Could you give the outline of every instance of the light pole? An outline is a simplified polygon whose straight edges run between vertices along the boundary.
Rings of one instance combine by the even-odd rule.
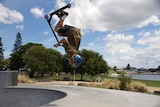
[[[73,81],[75,81],[75,67],[73,70]]]

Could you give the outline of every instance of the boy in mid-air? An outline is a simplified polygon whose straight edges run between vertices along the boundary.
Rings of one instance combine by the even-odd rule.
[[[63,48],[64,47],[66,52],[69,56],[71,66],[74,67],[75,67],[74,62],[74,56],[77,54],[81,40],[81,30],[75,27],[66,25],[63,26],[63,23],[65,19],[68,15],[68,13],[64,11],[60,11],[62,12],[59,12],[56,14],[59,18],[59,20],[56,26],[55,25],[55,30],[58,34],[60,36],[68,37],[66,38],[61,39],[58,43],[53,46],[57,47],[61,45],[59,44],[63,44]]]

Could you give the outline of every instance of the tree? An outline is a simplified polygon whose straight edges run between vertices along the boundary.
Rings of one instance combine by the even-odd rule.
[[[0,36],[0,58],[4,59],[3,52],[4,51],[3,47],[2,38]]]
[[[157,70],[160,71],[160,66],[159,67],[158,65]]]
[[[54,71],[55,72],[58,72],[58,74],[61,70],[62,72],[62,59],[61,61],[62,55],[58,52],[56,51],[51,49],[47,49],[41,45],[37,45],[33,46],[27,49],[25,53],[23,54],[23,58],[25,61],[25,62],[31,70],[29,73],[30,77],[34,77],[33,76],[35,73],[36,71],[37,77],[42,76],[45,74],[49,74],[48,73],[52,75]]]
[[[23,59],[22,55],[26,53],[26,50],[33,46],[38,45],[42,45],[40,44],[29,43],[23,46],[21,46],[19,50],[14,52],[9,56],[11,56],[10,59],[10,69],[13,70],[19,70],[19,68],[23,68],[26,64],[24,59]]]
[[[22,40],[21,35],[18,31],[16,38],[15,44],[14,45],[13,52],[18,51],[22,45]]]
[[[36,71],[37,76],[42,76],[46,73],[53,74],[53,72],[58,72],[58,73],[63,70],[62,64],[62,60],[63,56],[60,53],[60,52],[50,49],[46,49],[42,44],[30,43],[29,43],[25,45],[20,47],[20,49],[18,51],[14,52],[11,54],[10,63],[10,69],[14,70],[18,70],[20,68],[31,68],[31,71],[27,71],[32,78]]]
[[[8,58],[4,60],[4,68],[7,69],[9,68],[10,64],[10,59]]]
[[[0,58],[0,71],[3,70],[3,63],[4,65],[2,58]]]
[[[3,52],[4,51],[2,42],[2,38],[0,36],[0,69],[1,71],[4,67],[4,61],[3,63],[4,59]]]
[[[129,63],[127,66],[127,70],[130,70],[131,68]]]
[[[107,73],[108,71],[108,66],[106,62],[103,58],[102,55],[101,55],[98,53],[93,51],[89,51],[89,50],[84,49],[78,53],[81,55],[83,59],[82,63],[76,70],[80,75],[81,73],[81,80],[86,72],[87,74],[91,75],[91,77],[98,74],[103,73]]]
[[[13,70],[19,70],[19,68],[23,68],[25,64],[24,65],[24,61],[22,57],[22,53],[19,51],[17,51],[13,53],[9,56],[11,56],[10,59],[10,69]]]
[[[116,73],[117,71],[117,67],[115,65],[113,69]]]

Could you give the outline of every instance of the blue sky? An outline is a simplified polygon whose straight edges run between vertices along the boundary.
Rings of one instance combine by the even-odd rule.
[[[120,67],[126,67],[128,63],[133,67],[141,68],[145,68],[158,67],[160,64],[160,14],[160,0],[96,0],[22,0],[0,0],[0,37],[2,37],[3,47],[5,49],[4,54],[5,58],[8,58],[13,48],[13,44],[15,43],[17,33],[20,32],[21,33],[23,45],[29,42],[39,43],[43,44],[47,48],[51,48],[59,51],[63,54],[65,53],[63,47],[55,48],[53,46],[56,42],[56,41],[45,19],[44,20],[44,15],[48,14],[53,11],[65,5],[69,2],[73,5],[71,8],[66,10],[69,14],[65,21],[65,24],[71,25],[82,29],[82,39],[80,47],[80,50],[85,49],[92,50],[100,53],[111,67],[115,66]],[[54,27],[58,19],[55,15],[52,20],[52,26]]]

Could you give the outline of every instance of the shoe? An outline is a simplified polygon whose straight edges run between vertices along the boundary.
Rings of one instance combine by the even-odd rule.
[[[63,15],[69,16],[68,15],[69,13],[64,11],[61,11],[63,17]]]
[[[62,17],[61,14],[61,12],[56,12],[58,13],[55,13],[59,18]]]
[[[60,11],[55,14],[60,18],[65,15],[66,16],[68,16],[68,13],[64,11]]]

